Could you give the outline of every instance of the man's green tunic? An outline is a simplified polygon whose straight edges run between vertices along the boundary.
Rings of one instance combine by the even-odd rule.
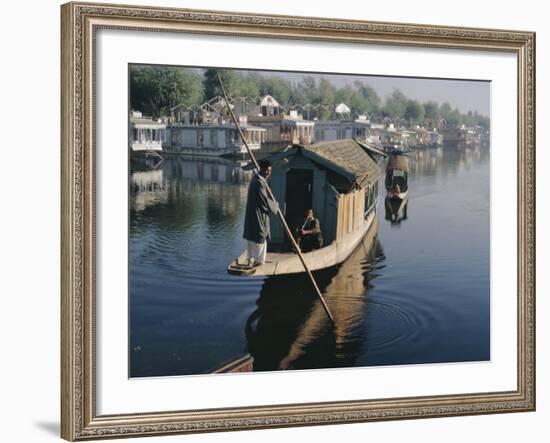
[[[264,243],[270,236],[270,231],[269,212],[277,213],[278,207],[277,203],[268,197],[266,180],[258,174],[255,174],[251,180],[248,189],[247,204],[246,206],[243,237],[247,240],[257,243]]]

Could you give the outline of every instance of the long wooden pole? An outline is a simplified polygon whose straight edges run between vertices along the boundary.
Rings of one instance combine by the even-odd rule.
[[[309,269],[299,246],[294,238],[288,225],[279,207],[277,211],[277,215],[293,248],[296,252],[315,290],[315,292],[332,324],[335,325],[334,319],[324,299],[313,275]],[[249,155],[256,169],[259,174],[260,169],[259,165],[254,155],[251,150],[233,111],[229,102],[220,74],[218,72],[218,78],[222,92],[232,120],[236,127]],[[273,200],[277,201],[274,196],[269,185],[266,180],[268,196]]]

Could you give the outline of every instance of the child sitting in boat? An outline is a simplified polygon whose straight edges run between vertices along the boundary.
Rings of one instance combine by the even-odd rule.
[[[297,234],[299,247],[304,252],[309,252],[313,250],[320,249],[323,245],[323,239],[319,220],[314,217],[313,209],[308,209],[306,212],[306,218],[300,229],[299,228]]]

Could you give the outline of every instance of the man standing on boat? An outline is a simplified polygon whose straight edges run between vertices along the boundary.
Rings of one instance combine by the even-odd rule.
[[[254,175],[249,184],[245,216],[243,237],[247,240],[247,250],[248,264],[251,266],[261,265],[265,262],[267,250],[267,241],[270,236],[270,231],[269,212],[276,214],[279,209],[277,202],[269,197],[267,190],[268,185],[267,181],[271,173],[271,163],[267,160],[259,161],[260,171]]]

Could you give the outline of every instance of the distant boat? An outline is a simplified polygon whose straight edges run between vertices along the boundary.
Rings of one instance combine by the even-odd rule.
[[[390,156],[387,165],[386,170],[385,185],[387,193],[387,198],[403,200],[407,198],[408,194],[408,171],[409,169],[408,158],[400,153],[393,152]]]
[[[315,216],[320,222],[325,247],[302,254],[309,268],[313,271],[327,268],[343,262],[360,243],[364,236],[372,227],[376,228],[376,209],[378,198],[378,182],[381,172],[373,150],[365,148],[361,143],[351,139],[346,139],[303,146],[298,145],[270,157],[273,168],[270,185],[290,227],[293,232],[303,224],[306,209],[312,208]],[[279,221],[273,216],[271,222],[271,233],[266,262],[256,267],[247,266],[246,250],[228,266],[228,272],[234,275],[253,276],[263,276],[292,274],[305,272],[297,254],[291,249]]]

